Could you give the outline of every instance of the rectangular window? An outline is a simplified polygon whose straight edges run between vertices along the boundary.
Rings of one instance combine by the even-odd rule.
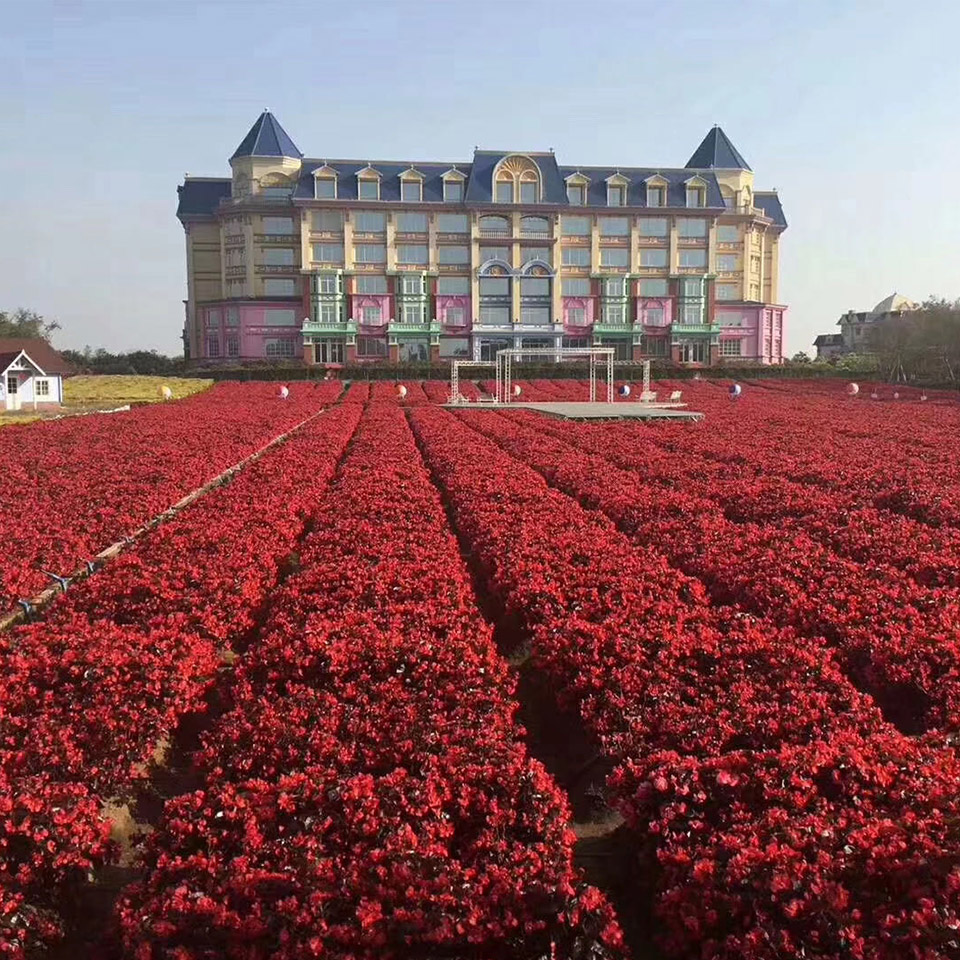
[[[646,207],[662,207],[666,206],[666,189],[662,186],[648,186],[646,193]]]
[[[405,202],[420,202],[422,198],[422,185],[420,180],[403,180],[401,183],[401,200]]]
[[[622,324],[626,322],[626,314],[625,305],[621,303],[604,303],[602,309],[602,320],[604,323],[617,324]]]
[[[268,309],[264,311],[264,324],[268,326],[292,326],[297,324],[297,311],[293,309]]]
[[[533,260],[540,260],[550,264],[550,248],[544,247],[521,247],[521,263],[525,264]]]
[[[550,323],[550,308],[545,306],[522,306],[521,311],[521,323],[528,325],[546,325]]]
[[[397,215],[397,231],[401,233],[427,233],[428,229],[427,222],[427,217],[425,214],[411,213],[401,213]]]
[[[366,305],[361,307],[360,314],[360,322],[365,325],[381,325],[383,321],[381,305]]]
[[[328,210],[313,211],[311,217],[311,228],[314,231],[331,232],[342,232],[343,222],[342,214],[338,211]]]
[[[424,265],[428,263],[428,248],[426,244],[421,245],[401,244],[397,246],[397,262],[401,264],[420,264]]]
[[[668,352],[668,338],[660,336],[653,337],[643,336],[641,342],[641,351],[647,356],[666,356]]]
[[[664,249],[652,248],[654,249],[640,249],[640,265],[643,267],[667,267],[668,251]]]
[[[221,315],[220,309],[207,309],[207,325],[210,327],[219,327]]]
[[[264,296],[297,296],[297,282],[293,279],[265,279],[263,282]]]
[[[344,258],[344,248],[342,244],[322,243],[312,245],[311,254],[313,260],[317,262],[328,263],[342,263]]]
[[[521,297],[549,297],[550,293],[550,283],[549,279],[543,278],[526,278],[520,280],[521,288]]]
[[[664,323],[665,315],[663,307],[646,307],[643,312],[643,322],[653,326],[662,326]]]
[[[732,272],[737,270],[737,257],[733,254],[718,254],[716,260],[716,267],[719,272]]]
[[[720,348],[719,352],[721,356],[732,357],[737,357],[741,356],[741,339],[721,339],[719,344]]]
[[[630,226],[629,219],[625,217],[599,217],[600,236],[605,237],[622,237],[629,236],[630,230]]]
[[[536,204],[538,201],[538,185],[534,182],[521,182],[520,187],[520,202],[524,204]]]
[[[332,177],[317,177],[315,180],[315,198],[320,199],[336,199],[336,180]]]
[[[585,185],[579,184],[571,184],[567,186],[567,195],[568,201],[571,205],[580,206],[584,205],[586,201],[586,189]]]
[[[469,277],[453,277],[445,276],[437,278],[436,285],[436,294],[441,295],[462,296],[471,294]]]
[[[511,248],[505,247],[484,245],[480,247],[480,262],[483,263],[489,260],[494,259],[501,260],[508,264],[512,264]]]
[[[453,326],[461,326],[466,322],[465,317],[465,311],[463,307],[459,306],[449,306],[445,309],[444,319],[447,324]]]
[[[698,208],[704,206],[703,200],[704,192],[701,187],[688,187],[686,191],[686,206],[689,208]]]
[[[562,338],[562,347],[566,349],[588,349],[590,345],[588,337],[574,337],[566,336]]]
[[[733,225],[719,225],[717,231],[717,238],[718,242],[739,242],[739,230],[737,226]]]
[[[359,276],[355,278],[356,285],[355,289],[357,294],[372,295],[386,295],[388,292],[388,284],[386,276]]]
[[[562,264],[565,266],[573,266],[588,267],[590,264],[590,249],[587,247],[564,247],[562,250]]]
[[[318,313],[318,322],[327,324],[340,322],[339,307],[338,303],[326,301],[319,304]]]
[[[263,231],[265,234],[280,235],[290,235],[294,234],[294,230],[293,219],[289,217],[263,217]]]
[[[294,358],[296,345],[294,339],[277,339],[275,340],[266,340],[264,344],[265,350],[265,356],[276,358]]]
[[[737,300],[738,288],[736,284],[717,283],[716,288],[716,300]]]
[[[510,295],[509,279],[498,277],[481,277],[479,281],[479,293],[481,297],[505,297]]]
[[[565,278],[561,280],[561,292],[563,296],[580,297],[589,297],[591,294],[591,280],[583,278]]]
[[[354,213],[354,227],[356,232],[384,233],[386,229],[386,218],[384,213],[368,211],[358,211]]]
[[[323,339],[316,342],[316,359],[318,363],[330,364],[344,362],[344,344],[342,340],[337,340]]]
[[[239,357],[239,347],[240,343],[239,336],[232,334],[225,337],[226,356],[231,357]]]
[[[566,309],[566,322],[571,325],[580,326],[585,325],[587,321],[586,314],[586,309],[583,307],[571,307]]]
[[[677,220],[678,234],[679,237],[690,238],[705,238],[707,234],[707,223],[706,219],[681,217]]]
[[[513,348],[513,344],[511,340],[495,339],[484,339],[480,341],[480,359],[487,362],[494,363],[497,354],[500,350]]]
[[[50,385],[49,380],[42,378],[35,378],[34,383],[35,383],[36,397],[49,397],[50,393]]]
[[[487,306],[481,305],[480,312],[480,324],[500,326],[506,326],[510,324],[510,308],[506,306]]]
[[[607,247],[600,250],[601,266],[616,267],[627,267],[629,264],[629,250],[625,247]]]
[[[442,245],[437,248],[438,264],[469,264],[470,260],[470,248],[467,246],[462,246]]]
[[[239,312],[237,307],[229,307],[226,309],[225,322],[225,327],[239,327]]]
[[[739,327],[744,325],[746,320],[745,316],[741,314],[724,311],[717,313],[717,322],[723,326],[732,327]]]
[[[564,216],[562,219],[562,236],[590,236],[590,218],[585,216]]]
[[[702,307],[699,302],[689,303],[683,303],[681,310],[681,323],[691,325],[697,325],[702,323]]]
[[[220,347],[219,336],[210,336],[206,338],[206,356],[210,358],[216,358],[220,356]]]
[[[463,182],[457,179],[451,179],[444,180],[444,200],[447,202],[461,202],[463,199]]]
[[[661,279],[644,279],[640,281],[640,295],[644,297],[664,297],[668,296],[668,281]]]
[[[261,252],[262,254],[262,262],[267,265],[294,266],[294,250],[289,248],[263,248]]]
[[[668,224],[666,218],[658,217],[656,218],[640,218],[639,223],[639,232],[641,237],[666,237],[668,234]]]
[[[447,359],[460,359],[469,358],[471,354],[470,347],[470,340],[466,338],[450,338],[444,337],[439,339],[439,357]]]
[[[469,233],[469,219],[467,214],[454,214],[444,213],[437,216],[437,231],[443,233],[460,233],[464,234]]]
[[[425,363],[429,362],[430,356],[430,347],[428,339],[402,339],[398,345],[398,357],[400,362],[414,362]]]
[[[626,188],[621,185],[608,185],[607,192],[607,206],[621,206],[625,205],[626,193]]]
[[[679,252],[679,266],[684,267],[706,268],[707,263],[707,251],[704,249],[681,249]]]
[[[379,188],[379,179],[376,178],[358,179],[358,198],[362,200],[367,199],[378,200],[380,195]]]
[[[424,324],[424,307],[422,303],[416,302],[405,302],[402,306],[402,322],[409,324]]]
[[[400,278],[401,294],[408,296],[423,295],[423,278],[418,275],[405,275]]]
[[[386,249],[385,245],[379,244],[356,244],[354,247],[354,258],[357,263],[384,263],[386,259]]]
[[[327,273],[318,275],[315,280],[315,292],[318,294],[335,295],[340,291],[339,278],[337,274]]]
[[[626,296],[625,285],[625,279],[617,277],[615,278],[608,278],[604,280],[604,287],[603,291],[605,297],[613,298]]]
[[[513,185],[512,181],[504,181],[496,183],[496,202],[501,203],[513,203]]]

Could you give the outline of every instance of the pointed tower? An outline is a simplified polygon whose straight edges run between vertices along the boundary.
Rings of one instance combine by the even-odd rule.
[[[714,173],[720,186],[721,193],[727,206],[741,208],[753,206],[753,172],[745,160],[719,125],[715,125],[708,133],[685,165],[688,170],[709,170]]]
[[[233,173],[233,196],[237,198],[264,192],[268,190],[278,195],[295,187],[303,155],[275,117],[265,109],[229,159]]]

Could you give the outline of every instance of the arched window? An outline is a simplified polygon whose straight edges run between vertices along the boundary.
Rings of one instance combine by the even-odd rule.
[[[521,155],[510,155],[499,162],[494,172],[493,183],[494,200],[498,203],[512,203],[535,204],[541,201],[541,177],[539,169],[531,158]]]
[[[507,237],[511,235],[510,222],[506,217],[496,216],[480,216],[479,223],[479,231],[481,237]]]
[[[549,237],[550,231],[550,226],[549,222],[546,218],[533,216],[529,216],[521,218],[521,236],[532,238],[544,238]]]

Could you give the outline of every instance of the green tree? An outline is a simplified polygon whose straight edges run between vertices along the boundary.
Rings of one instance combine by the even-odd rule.
[[[22,307],[10,312],[0,310],[0,337],[7,338],[40,338],[49,341],[54,331],[61,329],[60,324],[54,320],[48,320],[36,312]]]
[[[811,363],[811,359],[807,352],[801,351],[792,356],[790,363],[804,364]]]

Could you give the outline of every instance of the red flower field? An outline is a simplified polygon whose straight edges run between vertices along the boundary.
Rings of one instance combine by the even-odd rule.
[[[43,570],[67,571],[282,433],[290,435],[60,596],[37,620],[0,633],[0,954],[17,958],[79,956],[163,960],[306,958],[601,960],[608,958],[936,960],[960,956],[960,410],[956,397],[879,387],[848,398],[841,382],[753,381],[734,402],[721,381],[657,384],[706,414],[702,423],[568,422],[518,410],[444,410],[448,385],[374,383],[295,385],[282,403],[273,384],[228,385],[179,404],[0,430],[0,445],[14,462],[0,505],[13,536],[2,566],[4,606],[46,584]],[[587,385],[574,381],[521,381],[522,400],[585,399]],[[587,858],[583,844],[602,821],[630,879]],[[575,768],[584,750],[594,755],[591,795],[606,816],[582,822]],[[110,811],[125,803],[148,837],[138,844],[111,828]]]

